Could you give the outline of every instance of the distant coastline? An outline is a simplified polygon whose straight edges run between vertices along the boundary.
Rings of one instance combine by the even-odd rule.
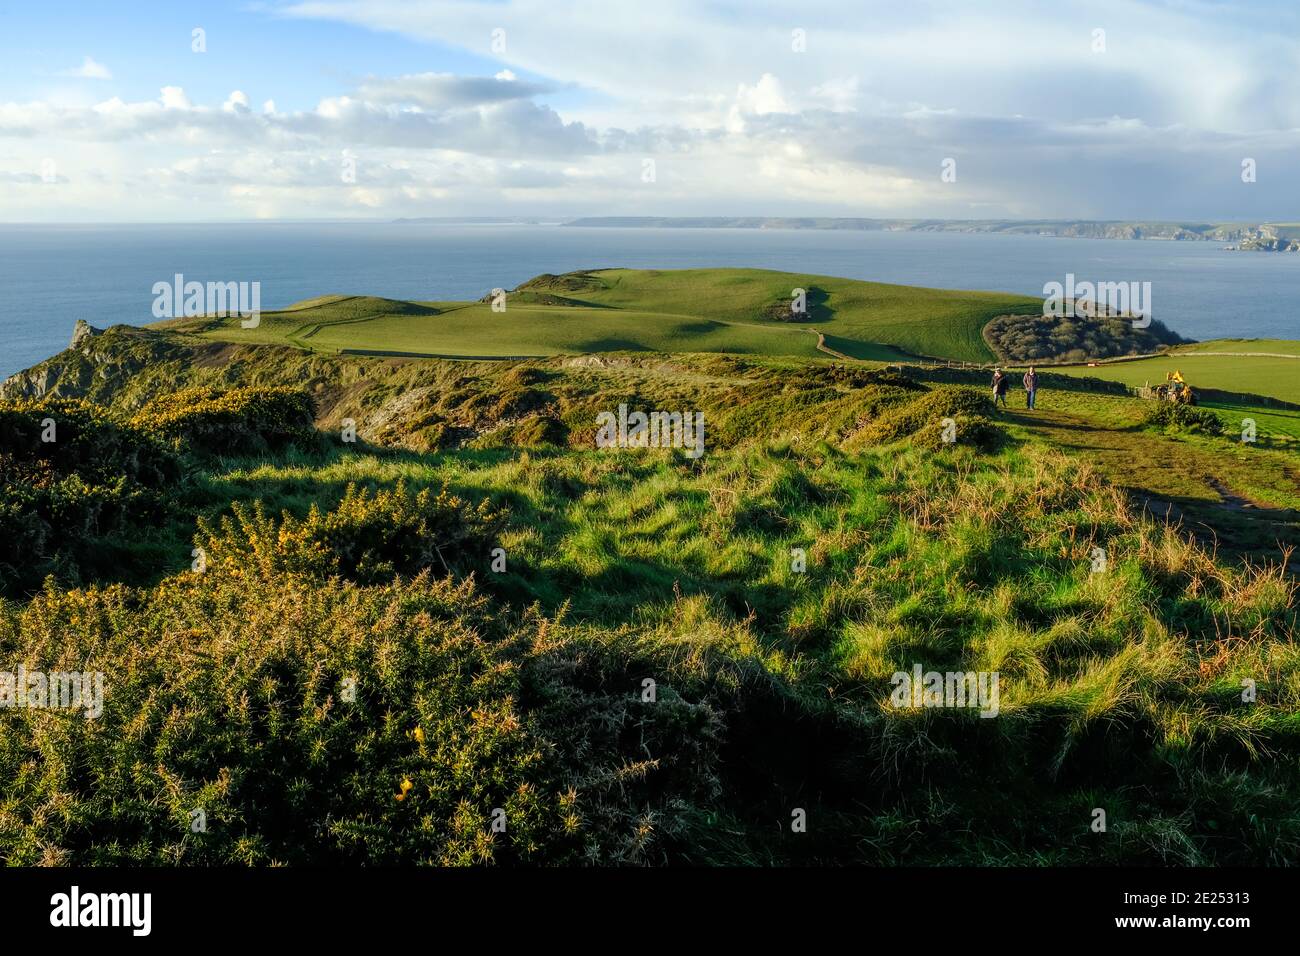
[[[816,217],[630,217],[583,217],[562,223],[571,227],[743,229],[788,229],[974,233],[1026,235],[1066,238],[1223,242],[1237,244],[1235,248],[1246,251],[1300,251],[1300,224],[1257,222],[1191,222],[1112,220],[1013,220],[901,219]]]

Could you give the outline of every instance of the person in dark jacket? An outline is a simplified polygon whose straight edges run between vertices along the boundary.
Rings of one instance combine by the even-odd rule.
[[[1000,401],[1005,408],[1007,402],[1006,397],[1009,384],[1009,377],[1003,373],[1002,369],[996,368],[992,380],[992,386],[995,406]]]
[[[1023,378],[1023,382],[1027,395],[1027,409],[1035,409],[1037,384],[1038,377],[1034,367],[1030,366]]]

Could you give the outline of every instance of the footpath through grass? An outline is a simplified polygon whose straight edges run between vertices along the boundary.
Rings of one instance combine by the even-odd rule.
[[[1175,429],[1160,429],[1144,424],[1157,403],[1131,397],[1046,389],[1040,391],[1036,411],[1023,409],[1023,393],[1012,393],[1012,406],[1005,414],[1019,433],[1085,459],[1152,512],[1180,523],[1232,554],[1258,557],[1277,554],[1278,546],[1300,546],[1300,413],[1232,404],[1210,409],[1219,416],[1223,431],[1217,435],[1203,435]],[[1241,423],[1248,418],[1256,422],[1256,442],[1240,442]]]

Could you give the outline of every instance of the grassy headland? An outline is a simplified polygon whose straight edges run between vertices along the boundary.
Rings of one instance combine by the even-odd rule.
[[[400,352],[442,356],[533,356],[631,350],[713,352],[809,358],[817,356],[817,332],[823,332],[837,350],[858,359],[894,360],[912,354],[979,362],[994,358],[981,333],[992,317],[1014,310],[1039,309],[1038,299],[1005,294],[922,289],[819,276],[746,269],[706,269],[669,271],[612,269],[533,279],[506,295],[504,311],[494,312],[490,302],[406,302],[360,297],[326,297],[263,316],[259,329],[242,330],[237,319],[187,321],[177,325],[222,341],[294,344],[307,349]],[[807,291],[807,313],[798,316],[790,310],[795,288]]]
[[[1129,363],[1043,373],[1038,411],[992,408],[983,372],[904,362],[905,352],[983,360],[983,324],[1024,301],[806,277],[813,318],[791,323],[767,310],[790,297],[788,275],[712,269],[709,275],[606,272],[540,278],[509,295],[504,315],[486,305],[327,298],[265,316],[256,331],[208,319],[99,333],[11,382],[1,406],[1,658],[33,669],[103,670],[107,689],[101,718],[28,708],[0,709],[0,857],[15,863],[669,863],[1284,864],[1300,862],[1300,668],[1295,548],[1300,510],[1296,409],[1242,393],[1200,415],[1171,418],[1105,376]],[[596,449],[596,416],[619,406],[703,413],[706,454],[649,448]],[[890,681],[914,669],[999,674],[997,717],[966,708],[897,706]],[[336,354],[334,348],[527,355],[530,342],[550,357],[516,361],[458,361]],[[626,341],[632,335],[706,347],[572,355],[564,342]],[[864,352],[886,348],[895,367],[831,359],[808,327]],[[1240,415],[1258,418],[1257,442],[1240,442]],[[748,356],[709,354],[737,340],[754,346]],[[189,829],[195,807],[206,811],[206,834]],[[461,339],[438,326],[462,312]],[[62,437],[39,440],[46,418]]]

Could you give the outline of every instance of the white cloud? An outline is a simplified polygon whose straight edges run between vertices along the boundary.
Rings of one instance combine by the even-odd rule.
[[[61,75],[88,79],[107,80],[113,78],[109,69],[89,56],[85,56],[81,66],[70,70],[63,71]]]
[[[231,113],[245,113],[249,112],[249,100],[246,94],[238,90],[234,90],[229,96],[222,106],[223,111]]]
[[[780,80],[770,73],[764,73],[754,86],[740,85],[737,92],[737,105],[741,112],[760,115],[770,113],[786,113],[791,111]]]
[[[855,110],[859,97],[859,80],[856,74],[848,77],[830,79],[811,88],[810,95],[812,99],[823,102],[828,108],[838,112]]]
[[[554,110],[521,97],[496,95],[492,88],[522,86],[489,78],[460,77],[428,83],[422,78],[399,77],[387,82],[374,81],[363,87],[375,97],[345,96],[323,98],[315,109],[288,113],[271,110],[251,112],[247,95],[236,90],[217,108],[194,104],[181,87],[163,87],[158,100],[130,102],[115,97],[90,107],[58,106],[46,102],[0,103],[0,138],[40,136],[78,141],[118,142],[147,141],[193,142],[195,136],[217,136],[219,142],[234,141],[291,148],[314,145],[393,148],[438,148],[474,154],[515,157],[569,155],[599,152],[601,147],[595,132],[580,123],[566,122]],[[448,108],[440,109],[409,105],[404,101],[417,96],[448,101]]]
[[[160,98],[164,108],[178,110],[187,110],[191,109],[191,104],[182,87],[167,86],[162,88]]]
[[[179,86],[166,86],[157,100],[90,99],[83,83],[29,102],[0,102],[0,142],[24,153],[0,164],[22,202],[36,203],[30,172],[44,155],[58,155],[72,182],[45,195],[110,209],[160,182],[148,200],[235,214],[345,214],[362,209],[410,216],[425,202],[468,212],[703,213],[961,216],[977,208],[981,215],[1250,218],[1300,204],[1300,46],[1284,12],[1272,27],[1200,1],[1060,0],[1051,5],[1019,0],[984,6],[947,0],[833,3],[660,0],[648,5],[532,0],[306,0],[274,6],[276,13],[395,33],[466,51],[493,64],[474,77],[445,71],[365,77],[309,106],[282,113],[269,98],[256,113],[243,91],[194,103]],[[351,190],[339,181],[339,154],[346,148],[358,155],[358,184]],[[1238,172],[1241,156],[1255,157],[1268,174],[1243,191]],[[949,155],[960,159],[957,183],[941,183],[939,163]],[[650,156],[659,163],[653,188],[640,183],[640,162]],[[1094,55],[1089,45],[1095,24],[1107,29],[1107,53]],[[795,25],[807,30],[807,53],[790,48]],[[505,29],[505,50],[490,47],[495,28]]]

